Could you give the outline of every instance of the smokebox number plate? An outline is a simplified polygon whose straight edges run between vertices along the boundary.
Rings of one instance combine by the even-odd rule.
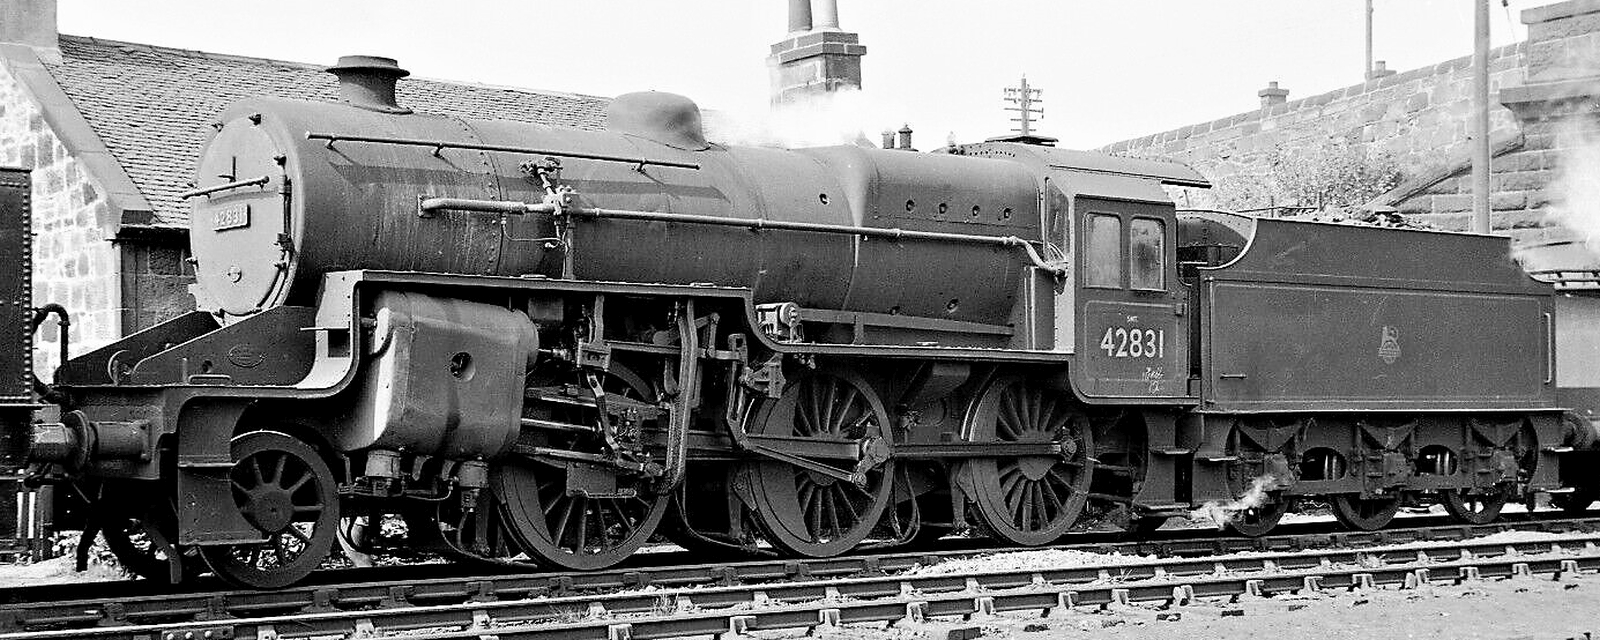
[[[215,231],[248,227],[250,223],[250,216],[249,205],[241,203],[224,207],[217,210],[215,215],[213,227]]]

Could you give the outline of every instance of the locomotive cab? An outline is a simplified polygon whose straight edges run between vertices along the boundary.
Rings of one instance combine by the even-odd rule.
[[[1204,177],[1182,165],[1005,142],[991,142],[955,148],[955,154],[1013,158],[1037,169],[1045,209],[1041,216],[1042,233],[1048,243],[1061,249],[1072,268],[1056,291],[1051,309],[1056,351],[1075,354],[1075,366],[1069,370],[1074,391],[1091,402],[1116,402],[1136,398],[1149,402],[1182,404],[1190,401],[1187,291],[1181,282],[1175,252],[1178,224],[1173,204],[1163,186],[1210,187]]]

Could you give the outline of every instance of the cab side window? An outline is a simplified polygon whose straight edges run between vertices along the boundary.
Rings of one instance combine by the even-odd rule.
[[[1084,258],[1084,284],[1089,287],[1120,288],[1122,284],[1122,263],[1123,265],[1121,219],[1115,215],[1097,214],[1090,214],[1087,218]]]
[[[1129,225],[1129,287],[1138,290],[1164,290],[1164,226],[1162,221],[1149,218],[1134,218]]]

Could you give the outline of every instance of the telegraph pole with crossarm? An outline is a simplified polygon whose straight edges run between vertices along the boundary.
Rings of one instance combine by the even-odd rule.
[[[1016,88],[1004,88],[1004,100],[1016,104],[1016,107],[1005,107],[1006,110],[1019,112],[1019,116],[1010,120],[1019,123],[1019,127],[1012,128],[1022,136],[1033,136],[1031,125],[1036,114],[1040,120],[1043,116],[1043,108],[1036,105],[1043,102],[1041,98],[1042,90],[1030,87],[1025,75],[1021,78],[1021,86]]]

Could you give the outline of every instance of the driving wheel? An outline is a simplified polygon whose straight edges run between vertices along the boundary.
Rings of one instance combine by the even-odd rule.
[[[1017,375],[991,381],[968,412],[965,439],[974,444],[1009,443],[1045,445],[1053,447],[1053,453],[1040,455],[976,457],[963,462],[971,482],[971,499],[982,520],[999,539],[1018,545],[1035,546],[1049,543],[1062,536],[1076,521],[1086,506],[1094,469],[1091,454],[1094,448],[1090,417],[1079,408],[1070,394],[1042,387]]]
[[[499,462],[491,471],[489,492],[498,503],[497,518],[533,560],[541,565],[567,570],[595,570],[614,566],[636,551],[654,535],[670,502],[671,493],[659,490],[654,480],[642,472],[625,470],[600,461],[588,462],[569,458],[511,456]],[[617,362],[599,379],[607,400],[654,404],[656,396],[642,378]],[[563,432],[542,429],[528,441],[541,448],[590,454],[602,453],[607,445],[593,432]],[[551,420],[576,424],[596,424],[598,403],[593,402],[532,408]],[[533,387],[568,379],[569,373],[532,381]],[[639,424],[640,433],[629,438],[638,438],[648,431]]]
[[[748,492],[747,502],[751,512],[774,546],[800,556],[829,557],[852,549],[871,534],[892,498],[893,461],[887,460],[858,472],[855,460],[806,458],[813,468],[771,458],[748,463],[741,469]],[[875,391],[859,375],[841,370],[813,372],[787,384],[779,399],[764,401],[755,407],[747,428],[753,434],[862,447],[863,443],[884,442],[890,437],[887,414]]]

